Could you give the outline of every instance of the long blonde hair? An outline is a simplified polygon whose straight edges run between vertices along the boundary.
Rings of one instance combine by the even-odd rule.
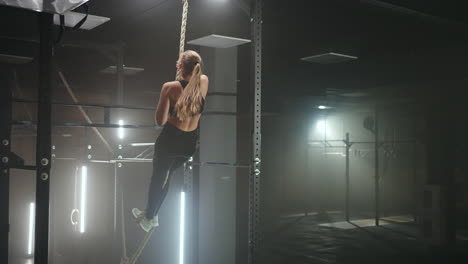
[[[181,55],[179,63],[182,64],[182,75],[184,78],[191,75],[190,81],[189,82],[178,99],[176,103],[174,108],[178,119],[182,121],[192,117],[200,112],[202,105],[203,96],[202,94],[201,87],[202,65],[202,60],[200,55],[196,52],[191,50],[187,50]]]

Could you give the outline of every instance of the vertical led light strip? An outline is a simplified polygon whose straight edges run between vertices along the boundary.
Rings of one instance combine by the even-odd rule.
[[[87,168],[86,166],[82,166],[81,173],[81,184],[80,203],[80,233],[84,233],[85,231],[85,226],[86,206],[86,198],[87,178]]]
[[[185,226],[185,192],[181,192],[181,196],[180,219],[180,245],[179,260],[179,264],[183,264],[184,262],[184,254]]]
[[[28,245],[28,255],[32,255],[33,254],[34,230],[35,209],[35,205],[34,203],[30,203],[29,214],[29,226]]]
[[[123,139],[124,137],[124,129],[123,127],[119,127],[118,130],[118,135],[119,139]],[[123,126],[124,123],[123,120],[119,120],[118,122],[119,126]]]

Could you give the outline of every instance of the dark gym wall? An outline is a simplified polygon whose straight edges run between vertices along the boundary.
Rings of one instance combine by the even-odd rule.
[[[384,151],[380,152],[382,176],[391,175],[391,179],[383,179],[385,186],[382,192],[382,209],[389,213],[413,211],[421,196],[422,187],[428,183],[442,184],[453,191],[452,164],[456,167],[457,175],[465,175],[463,165],[455,166],[454,161],[467,158],[458,146],[466,141],[458,135],[466,132],[465,117],[456,115],[463,112],[463,91],[467,84],[463,71],[467,66],[467,53],[463,43],[467,43],[466,27],[444,18],[444,9],[430,9],[440,17],[429,18],[412,14],[404,14],[395,10],[367,4],[362,1],[298,1],[293,5],[285,5],[275,1],[265,3],[264,40],[264,111],[278,116],[264,118],[263,134],[265,162],[268,172],[262,179],[264,207],[267,221],[274,215],[280,214],[274,204],[280,190],[285,187],[278,174],[286,175],[290,182],[291,194],[283,200],[290,201],[286,208],[303,208],[306,196],[297,194],[298,189],[303,188],[304,146],[299,143],[305,134],[303,122],[311,122],[301,115],[313,106],[303,102],[308,95],[319,101],[314,105],[332,103],[336,97],[360,107],[363,103],[345,95],[359,92],[365,95],[363,101],[371,105],[369,113],[373,114],[373,104],[389,104],[394,108],[388,110],[381,123],[381,138],[392,139],[405,139],[409,136],[418,140],[417,146],[406,146],[400,149],[398,158],[386,158]],[[373,210],[373,152],[360,159],[362,164],[357,168],[350,167],[363,181],[353,193],[356,202],[353,206],[362,211]],[[299,60],[303,57],[318,54],[330,51],[358,56],[359,60],[338,64],[327,65],[309,64]],[[333,166],[334,160],[321,164],[324,168],[310,167],[317,175],[326,175],[339,169]],[[349,117],[350,133],[356,127],[362,127],[363,117]],[[277,169],[277,160],[268,153],[281,153],[284,165]],[[339,188],[333,202],[327,201],[328,207],[339,207]],[[313,201],[321,198],[312,192]],[[283,129],[280,136],[274,136],[279,129]],[[459,176],[458,183],[463,182],[465,177]],[[454,206],[456,202],[452,201],[446,207]],[[466,187],[461,187],[458,192],[466,191]],[[293,149],[293,154],[288,154],[288,148]],[[292,102],[285,107],[283,101]],[[428,2],[427,8],[434,5]]]
[[[329,112],[310,108],[310,106],[315,104],[313,99],[308,101],[297,97],[296,101],[289,102],[281,113],[276,116],[268,116],[264,118],[263,125],[268,132],[264,134],[264,155],[266,176],[262,184],[265,219],[273,219],[281,215],[297,213],[344,210],[345,164],[343,142],[332,142],[326,149],[322,143],[307,144],[308,140],[323,140],[317,136],[317,121],[327,119],[328,140],[345,140],[345,132],[349,132],[351,141],[373,141],[373,134],[364,128],[363,124],[366,117],[375,115],[371,109],[352,110],[348,107],[341,109],[337,107]],[[380,150],[380,174],[382,178],[382,207],[384,212],[390,214],[415,213],[415,181],[421,182],[425,176],[421,171],[424,167],[424,159],[415,158],[415,151],[425,150],[416,132],[422,129],[414,122],[416,113],[406,112],[393,108],[381,112],[379,120],[380,140],[390,142]],[[350,152],[351,208],[356,213],[371,214],[374,209],[374,144],[354,144]],[[397,141],[418,139],[414,142],[400,143]]]

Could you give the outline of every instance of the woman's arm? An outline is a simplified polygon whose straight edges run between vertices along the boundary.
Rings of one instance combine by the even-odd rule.
[[[168,118],[168,114],[170,105],[169,94],[169,87],[168,83],[166,83],[162,86],[158,105],[155,114],[155,121],[157,125],[162,126],[167,122]]]
[[[207,76],[206,75],[202,75],[201,78],[201,87],[203,96],[206,97],[206,96],[208,92],[209,80]]]

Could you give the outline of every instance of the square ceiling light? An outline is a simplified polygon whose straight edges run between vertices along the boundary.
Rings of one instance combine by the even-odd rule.
[[[144,69],[143,68],[131,67],[124,66],[124,75],[130,76],[131,75],[135,75],[140,72],[144,71]],[[117,67],[115,66],[110,66],[106,68],[102,70],[101,69],[101,73],[110,74],[116,74],[117,72]]]
[[[302,58],[300,59],[307,62],[315,63],[324,64],[332,64],[344,62],[358,59],[358,57],[349,55],[342,54],[331,52],[327,53],[325,53],[311,56]]]
[[[0,0],[0,5],[10,6],[13,7],[31,10],[35,11],[40,12],[55,14],[63,14],[66,12],[74,9],[89,1],[90,0]]]
[[[18,56],[14,55],[4,54],[0,54],[0,63],[13,64],[17,64],[17,65],[21,64],[25,64],[29,63],[33,61],[33,58],[31,57]]]
[[[219,35],[211,34],[213,35],[210,35],[193,40],[189,41],[188,44],[206,47],[219,48],[229,48],[252,42],[250,41],[252,40],[231,37]]]
[[[80,28],[81,29],[87,30],[91,30],[98,26],[99,26],[111,20],[109,19],[111,18],[92,15],[89,15],[84,23]],[[73,12],[71,11],[64,14],[64,18],[65,26],[68,27],[72,28],[73,27],[81,21],[81,20],[87,15],[83,13]],[[54,24],[59,25],[60,25],[60,16],[55,14],[54,19]]]

